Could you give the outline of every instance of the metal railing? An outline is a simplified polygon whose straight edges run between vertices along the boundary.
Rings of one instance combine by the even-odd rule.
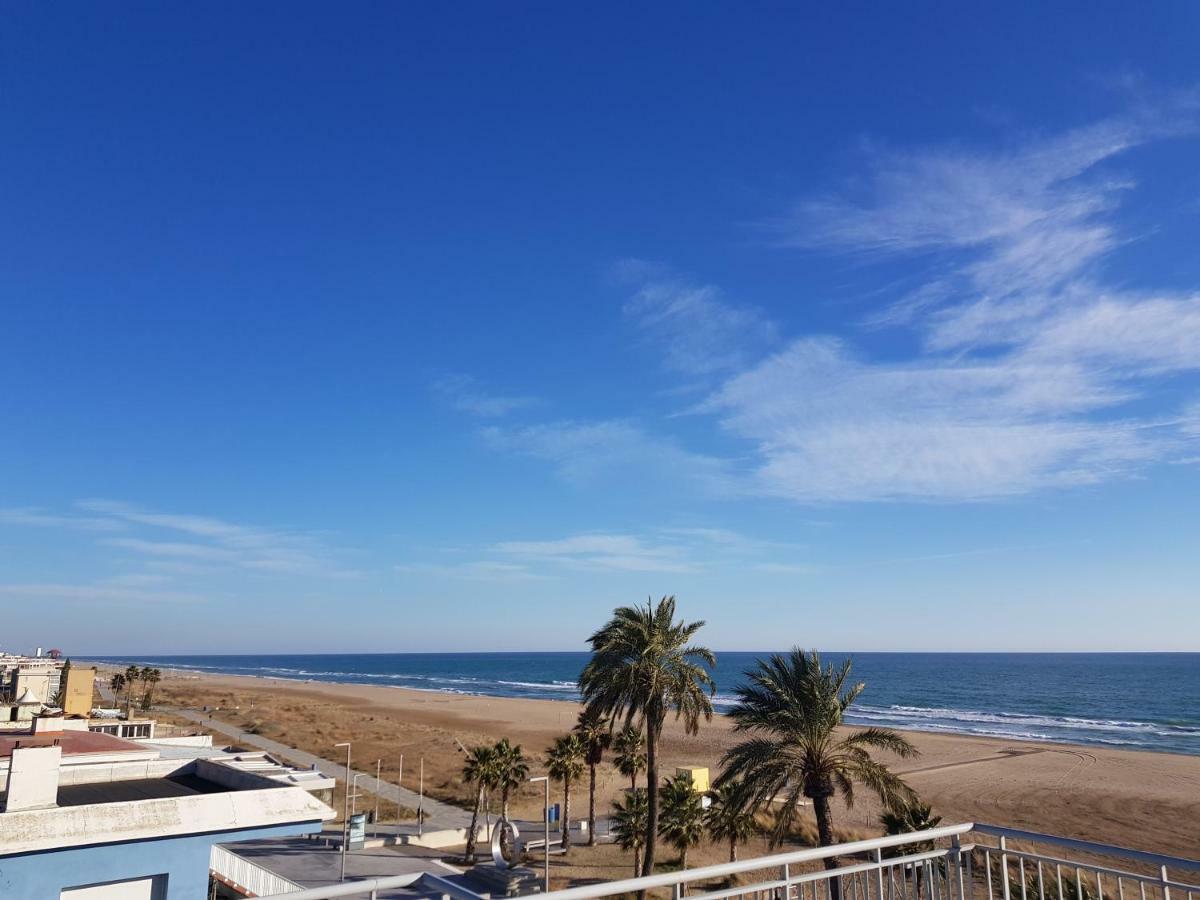
[[[686,895],[692,900],[938,900],[1200,900],[1200,877],[1187,882],[1170,874],[1173,868],[1200,872],[1200,862],[983,824],[964,823],[909,833],[761,857],[652,876],[591,884],[549,892],[544,900],[590,900],[645,891],[669,891],[676,900]],[[414,886],[411,876],[380,878],[280,895],[268,900],[326,900],[353,896],[377,898],[383,891],[404,887],[444,900],[480,900],[480,895],[437,875],[426,875]],[[1090,858],[1072,860],[1016,847],[1011,843],[1063,847],[1086,854]],[[997,842],[963,842],[972,833]],[[742,884],[736,878],[756,873]]]
[[[293,896],[292,892],[301,890],[301,886],[218,845],[212,845],[210,852],[210,873],[222,881],[245,890],[256,897],[283,895]]]

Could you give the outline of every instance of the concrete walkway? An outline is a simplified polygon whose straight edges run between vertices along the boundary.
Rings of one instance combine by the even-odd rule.
[[[203,727],[230,737],[238,744],[264,750],[303,767],[315,768],[327,776],[341,780],[346,778],[345,764],[318,756],[259,735],[249,734],[233,724],[220,721],[201,711],[162,706],[163,710],[194,722]],[[381,800],[393,804],[397,803],[415,810],[420,804],[425,814],[424,831],[432,831],[470,828],[471,812],[425,796],[423,802],[416,792],[381,779],[378,792]],[[360,775],[359,787],[375,794],[375,771],[360,771],[352,768],[349,776]],[[411,830],[417,830],[414,822]]]

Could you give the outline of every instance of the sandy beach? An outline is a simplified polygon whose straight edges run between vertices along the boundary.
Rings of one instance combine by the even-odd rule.
[[[973,821],[1016,827],[1194,858],[1200,857],[1200,757],[1117,749],[911,732],[907,734],[922,754],[915,760],[894,760],[894,766],[947,823]],[[538,761],[554,736],[571,728],[579,706],[571,702],[516,699],[424,692],[400,688],[167,672],[156,693],[156,705],[220,707],[219,718],[253,728],[282,742],[334,758],[333,743],[353,739],[355,759],[362,766],[382,758],[385,776],[394,781],[404,753],[404,785],[415,788],[419,759],[424,758],[427,791],[440,798],[464,802],[469,794],[457,779],[462,760],[457,741],[469,745],[510,737]],[[709,765],[715,771],[720,754],[736,740],[728,720],[718,715],[693,738],[671,722],[662,745],[664,773],[679,765]],[[836,807],[836,823],[846,837],[878,832],[878,805],[862,791],[853,809]],[[606,762],[598,778],[602,810],[627,782]],[[517,815],[539,814],[540,800],[529,790],[516,799]],[[586,780],[574,794],[574,815],[586,814]]]

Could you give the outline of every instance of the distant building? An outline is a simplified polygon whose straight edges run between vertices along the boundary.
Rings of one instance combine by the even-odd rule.
[[[28,693],[48,705],[59,691],[64,661],[39,656],[33,657],[5,654],[0,654],[0,705],[10,705],[19,697]]]
[[[67,715],[88,716],[93,708],[94,685],[97,671],[94,667],[81,667],[72,665],[66,672],[62,693],[62,710]]]
[[[7,898],[60,898],[64,900],[205,900],[209,895],[210,866],[214,844],[257,838],[305,834],[319,830],[335,813],[315,795],[328,796],[334,782],[317,772],[291,769],[262,754],[229,754],[183,743],[156,745],[89,730],[87,720],[45,715],[34,719],[23,733],[0,732],[0,896]]]

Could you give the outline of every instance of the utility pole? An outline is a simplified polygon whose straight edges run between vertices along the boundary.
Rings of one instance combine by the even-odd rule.
[[[417,814],[418,820],[418,837],[423,836],[423,794],[424,772],[424,761],[422,756],[420,760],[419,795],[419,801]]]

